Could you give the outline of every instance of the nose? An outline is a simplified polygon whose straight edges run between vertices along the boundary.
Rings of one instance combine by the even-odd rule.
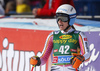
[[[62,20],[60,18],[58,22],[60,24],[62,24]]]

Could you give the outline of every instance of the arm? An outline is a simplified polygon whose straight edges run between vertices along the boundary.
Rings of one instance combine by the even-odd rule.
[[[79,37],[79,42],[81,50],[81,56],[82,54],[85,58],[85,60],[89,59],[90,55],[90,52],[87,39],[86,35],[84,33],[80,32]]]
[[[53,45],[53,35],[54,34],[50,33],[47,38],[45,44],[44,48],[42,52],[42,56],[40,57],[41,63],[41,65],[45,64],[47,61],[52,51]]]
[[[34,66],[38,66],[42,65],[46,63],[52,51],[53,45],[53,33],[49,34],[46,40],[44,48],[42,52],[42,56],[41,57],[35,56],[31,57],[30,62],[30,64]]]
[[[88,59],[89,59],[90,55],[90,52],[88,44],[87,38],[84,33],[80,32],[79,35],[79,43],[81,51],[81,54],[76,55],[75,57],[71,59],[72,67],[76,69],[80,66],[81,63]]]

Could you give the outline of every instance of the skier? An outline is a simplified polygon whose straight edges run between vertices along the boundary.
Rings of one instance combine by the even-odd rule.
[[[88,59],[89,59],[90,55],[90,52],[88,44],[87,38],[83,32],[75,30],[75,28],[73,26],[74,23],[76,18],[76,11],[74,7],[68,4],[64,4],[60,6],[59,6],[57,10],[56,11],[56,20],[60,30],[52,32],[49,34],[46,40],[45,47],[44,47],[45,49],[43,55],[40,57],[35,56],[31,57],[30,62],[30,64],[37,66],[39,66],[45,64],[48,59],[51,53],[52,57],[52,62],[51,71],[76,71],[76,70],[78,71],[78,69],[81,63]]]

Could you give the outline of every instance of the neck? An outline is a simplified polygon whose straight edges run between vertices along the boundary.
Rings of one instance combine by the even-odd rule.
[[[68,32],[68,30],[72,27],[71,25],[68,29],[64,30],[64,32]]]

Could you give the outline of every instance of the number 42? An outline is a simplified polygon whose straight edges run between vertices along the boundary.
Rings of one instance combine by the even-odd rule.
[[[69,51],[70,46],[68,45],[65,46],[65,48],[62,44],[59,49],[59,52],[61,52],[61,54],[69,54],[68,49]],[[64,49],[65,49],[65,50],[64,51]]]

